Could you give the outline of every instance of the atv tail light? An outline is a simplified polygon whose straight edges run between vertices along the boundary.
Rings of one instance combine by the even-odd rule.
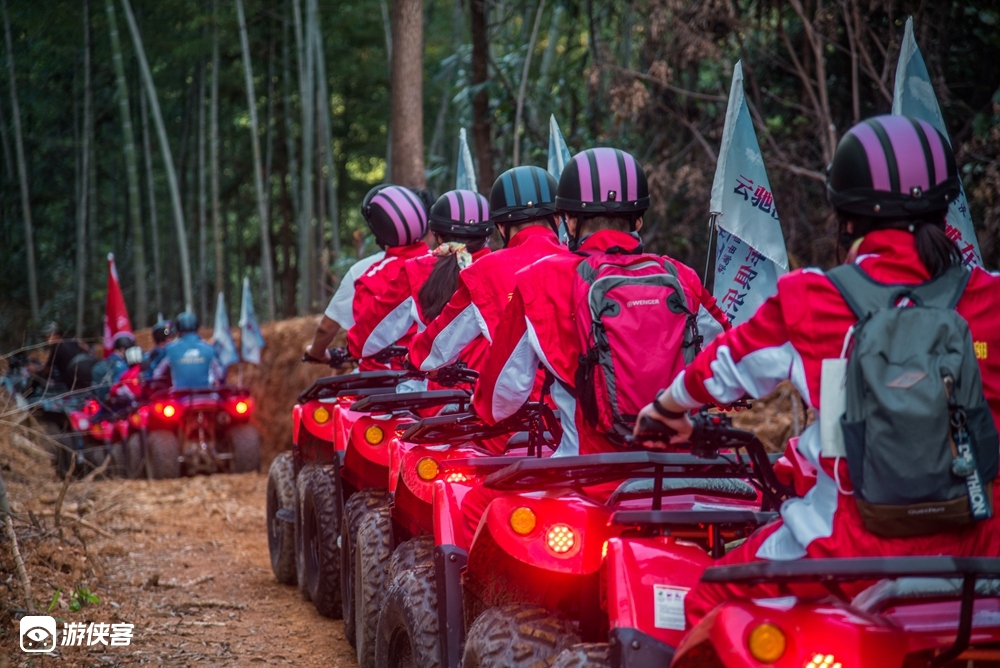
[[[364,431],[364,437],[367,443],[374,446],[382,443],[385,437],[384,429],[376,425],[371,425]]]
[[[235,405],[235,411],[241,415],[245,414],[249,411],[250,407],[249,403],[245,401],[238,401]]]
[[[163,407],[162,414],[166,417],[173,417],[176,412],[175,406],[168,404]]]
[[[173,418],[178,412],[177,408],[174,404],[167,402],[156,402],[153,407],[153,411],[164,418]]]
[[[446,476],[445,480],[450,483],[463,483],[468,482],[468,477],[464,473],[458,472],[452,472]]]
[[[530,533],[535,529],[537,522],[535,513],[530,509],[526,507],[521,507],[514,510],[511,514],[509,522],[511,527],[514,532],[522,536]]]
[[[750,632],[747,643],[750,654],[756,659],[764,663],[774,663],[784,654],[786,647],[786,639],[782,630],[773,624],[765,622],[757,626]],[[829,664],[824,668],[833,668]]]
[[[314,421],[318,424],[324,424],[330,420],[331,415],[328,409],[322,406],[320,406],[313,411],[312,416]]]
[[[842,664],[836,660],[832,654],[816,654],[812,657],[811,661],[806,664],[805,668],[841,668]]]
[[[100,409],[99,403],[96,400],[92,399],[87,401],[84,405],[83,410],[85,414],[92,417],[98,413]]]
[[[560,555],[565,554],[572,550],[576,543],[576,536],[574,530],[570,527],[564,524],[556,524],[546,533],[546,539],[548,547],[555,553]]]
[[[439,465],[435,459],[428,457],[424,457],[418,461],[416,468],[418,476],[425,481],[429,481],[433,480],[437,477],[439,470]]]

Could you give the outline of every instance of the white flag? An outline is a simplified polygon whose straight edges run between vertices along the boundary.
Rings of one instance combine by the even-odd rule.
[[[571,159],[571,155],[554,115],[550,115],[549,131],[550,129],[548,151],[547,170],[555,179],[558,182],[565,166]]]
[[[897,65],[892,110],[892,114],[910,116],[930,123],[951,143],[941,111],[924,61],[914,38],[912,16],[906,22],[903,40]],[[982,259],[963,187],[960,182],[960,195],[950,204],[947,215],[946,228],[949,237],[953,239],[960,249],[965,266],[982,266]]]
[[[735,66],[717,167],[712,189],[711,212],[718,232],[714,284],[714,295],[723,311],[734,325],[742,323],[750,317],[765,300],[776,292],[777,278],[788,271],[788,262],[783,234],[749,111],[744,98],[742,65],[740,61]]]
[[[238,362],[239,358],[231,332],[228,316],[225,306],[224,294],[220,292],[218,296],[213,335],[213,344],[222,365],[227,367]]]
[[[467,139],[467,134],[465,129],[461,127],[459,137],[459,153],[456,171],[456,183],[455,188],[478,192],[478,188],[473,160]]]
[[[245,361],[255,364],[260,364],[260,358],[261,350],[265,344],[257,321],[250,291],[249,278],[244,277],[241,310],[239,324],[241,331],[241,340],[242,356]]]

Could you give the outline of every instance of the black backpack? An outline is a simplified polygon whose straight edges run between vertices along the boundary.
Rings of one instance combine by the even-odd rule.
[[[983,392],[980,371],[968,325],[955,310],[971,274],[961,266],[955,266],[934,279],[919,285],[890,285],[878,283],[854,264],[837,267],[826,274],[858,317],[846,374],[846,410],[841,420],[848,465],[861,518],[872,533],[887,537],[923,535],[956,529],[993,516],[992,482],[997,475],[1000,451],[997,430]]]

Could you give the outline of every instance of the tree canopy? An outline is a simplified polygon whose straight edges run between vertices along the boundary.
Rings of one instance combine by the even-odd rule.
[[[459,127],[469,128],[482,190],[515,162],[544,165],[549,113],[557,116],[571,151],[608,144],[633,152],[647,170],[654,204],[646,219],[647,246],[701,269],[709,249],[708,206],[733,64],[742,59],[750,105],[793,265],[831,266],[837,259],[835,222],[825,200],[824,171],[838,139],[857,120],[890,110],[896,61],[905,21],[910,14],[956,151],[985,263],[995,269],[1000,260],[1000,12],[992,0],[921,2],[913,0],[456,0],[423,0],[423,159],[428,187],[439,194],[453,185]],[[176,173],[193,279],[193,306],[205,322],[211,319],[217,287],[234,303],[243,275],[250,275],[260,313],[266,314],[261,249],[269,246],[277,317],[320,309],[348,265],[373,247],[358,208],[367,189],[387,178],[390,137],[391,14],[404,0],[243,0],[262,168],[263,200],[257,198],[246,75],[236,4],[231,0],[130,0],[154,84]],[[73,330],[78,288],[83,287],[83,336],[97,336],[103,316],[107,252],[114,252],[132,316],[143,298],[146,326],[185,307],[168,177],[122,0],[114,0],[124,78],[117,78],[108,9],[103,0],[7,0],[12,60],[17,94],[32,222],[39,306],[32,317],[27,243],[18,173],[10,78],[0,75],[0,240],[7,260],[0,264],[0,342],[11,345],[36,338],[39,323],[54,319]],[[138,224],[129,204],[131,179],[122,112],[129,112],[138,172]],[[218,206],[221,244],[215,244],[212,226],[213,112],[218,118]],[[303,97],[303,54],[310,55],[312,28],[321,48],[311,53],[319,85]],[[83,279],[78,278],[77,242],[81,217],[85,222]],[[307,305],[298,298],[302,279],[312,284]],[[316,111],[303,114],[302,100],[317,99]],[[263,203],[269,244],[261,245]],[[328,114],[329,143],[324,137],[323,113]]]

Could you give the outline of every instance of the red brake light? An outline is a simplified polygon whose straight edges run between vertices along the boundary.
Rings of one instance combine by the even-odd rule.
[[[178,412],[177,406],[169,402],[156,402],[153,406],[153,411],[164,418],[170,419],[175,417]]]
[[[252,397],[242,397],[238,398],[231,398],[226,404],[227,409],[233,417],[247,417],[252,411],[254,407],[254,403]]]
[[[83,411],[89,416],[93,416],[97,414],[100,409],[99,403],[96,400],[92,399],[85,403]]]
[[[249,410],[249,404],[244,401],[240,401],[235,404],[235,409],[238,414],[246,414]]]

